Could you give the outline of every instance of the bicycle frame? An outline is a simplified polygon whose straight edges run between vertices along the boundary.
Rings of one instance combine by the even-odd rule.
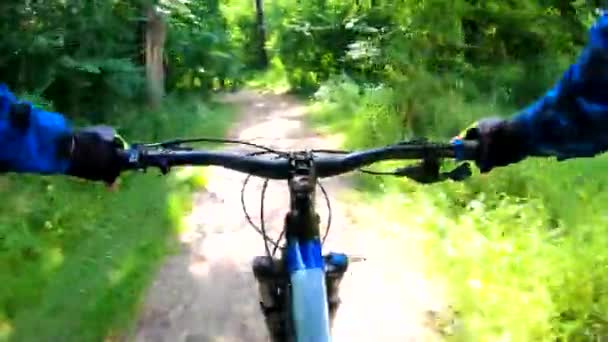
[[[272,341],[279,342],[302,342],[313,341],[330,342],[331,320],[339,303],[337,296],[339,282],[347,267],[347,256],[331,253],[327,261],[327,272],[325,259],[322,255],[322,245],[319,228],[319,217],[315,211],[315,190],[317,182],[313,160],[308,152],[291,155],[289,166],[288,184],[290,196],[290,208],[285,217],[284,230],[287,243],[281,250],[281,256],[277,259],[269,255],[256,257],[253,262],[253,272],[260,288],[261,306]],[[328,290],[331,295],[328,299]]]

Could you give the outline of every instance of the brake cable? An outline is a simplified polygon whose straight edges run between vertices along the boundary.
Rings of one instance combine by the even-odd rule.
[[[321,245],[323,245],[328,237],[331,226],[332,219],[332,215],[331,202],[329,198],[328,194],[325,188],[320,181],[317,181],[317,184],[320,188],[326,201],[325,201],[327,206],[328,212],[327,222],[325,231],[321,241]],[[279,243],[275,243],[272,253],[273,258],[279,246],[279,244],[285,234],[285,230],[281,230],[281,232],[277,240],[275,240]]]
[[[367,170],[369,169],[359,168],[358,171],[366,174],[375,175],[381,175],[404,176],[415,180],[422,183],[433,183],[447,178],[457,181],[462,180],[470,176],[470,171],[468,163],[466,163],[449,172],[439,172],[438,165],[429,165],[438,162],[429,155],[420,164],[399,168],[391,172]],[[190,138],[188,139],[178,139],[170,140],[158,143],[146,144],[139,144],[145,147],[152,148],[157,147],[170,149],[187,150],[192,150],[191,146],[180,146],[187,143],[205,142],[214,143],[237,144],[261,149],[263,151],[257,151],[247,154],[251,156],[266,154],[273,154],[278,158],[287,158],[289,153],[273,149],[259,144],[243,141],[231,139],[207,138]],[[266,251],[269,256],[274,256],[279,247],[285,232],[281,229],[281,233],[276,241],[270,238],[266,232],[264,214],[264,206],[265,196],[269,180],[265,179],[262,189],[260,201],[260,226],[257,226],[253,221],[247,210],[244,197],[246,187],[252,175],[249,174],[245,179],[241,191],[241,205],[246,218],[249,224],[263,237]],[[318,179],[316,183],[320,188],[326,201],[328,212],[328,216],[326,229],[322,239],[322,244],[324,244],[331,228],[332,214],[332,210],[330,200],[326,190]],[[310,151],[316,153],[339,154],[347,154],[352,151],[325,149],[318,149]],[[429,143],[424,139],[409,141],[397,143],[397,145],[401,145]],[[273,247],[272,253],[270,251],[269,242]]]
[[[264,239],[266,253],[270,256],[274,256],[279,248],[281,240],[284,236],[284,230],[282,230],[277,240],[270,238],[266,232],[264,202],[265,204],[265,196],[269,180],[265,178],[262,188],[260,207],[260,226],[256,225],[253,221],[246,207],[245,194],[245,190],[252,175],[247,175],[243,183],[243,186],[241,190],[241,204],[243,212],[248,222]],[[329,196],[324,186],[317,180],[317,184],[320,188],[323,194],[328,210],[328,217],[325,232],[322,238],[322,244],[324,243],[330,231],[332,219],[332,211]],[[337,153],[341,154],[349,152],[334,150],[313,150],[313,152],[322,153]],[[262,155],[264,154],[275,153],[275,151],[270,151],[266,150],[249,153],[248,156]],[[283,152],[279,152],[276,157],[281,158],[289,154]],[[272,252],[270,252],[269,243],[273,246]]]
[[[265,201],[264,201],[267,188],[269,181],[268,179],[265,179],[262,188],[260,202],[260,218],[261,216],[260,225],[260,229],[264,237],[268,236],[267,235],[265,230],[264,209],[264,205]],[[268,256],[272,256],[268,244],[265,240],[264,247],[265,245],[265,250]],[[276,241],[275,244],[275,251],[280,242],[280,241]]]
[[[218,138],[188,138],[184,139],[175,139],[157,143],[139,144],[148,148],[162,148],[184,150],[192,150],[191,147],[181,145],[189,143],[204,142],[216,143],[235,144],[253,147],[263,150],[250,153],[248,154],[249,156],[273,153],[278,157],[285,157],[289,154],[262,145],[239,140]],[[278,249],[279,243],[271,239],[266,232],[265,228],[265,224],[263,216],[264,206],[264,198],[268,180],[264,182],[261,201],[262,220],[260,228],[253,221],[246,208],[244,196],[244,191],[252,175],[246,175],[241,192],[241,205],[246,218],[249,224],[263,237],[266,251],[269,256],[270,254],[269,243],[274,246],[273,253]]]
[[[175,139],[157,143],[145,144],[140,145],[150,148],[156,147],[187,150],[191,150],[193,148],[182,146],[183,144],[201,142],[233,144],[243,145],[258,148],[262,150],[247,154],[251,156],[271,153],[276,155],[279,158],[288,156],[288,153],[276,150],[262,145],[244,141],[231,139],[211,138],[188,138],[186,139]],[[260,215],[261,222],[259,227],[254,223],[246,208],[244,194],[251,175],[247,175],[243,183],[241,194],[241,205],[247,221],[264,239],[266,254],[274,256],[280,245],[280,242],[284,235],[284,229],[281,233],[276,241],[270,238],[266,232],[264,216],[264,205],[265,195],[269,179],[264,180],[261,196]],[[327,204],[328,210],[328,221],[325,233],[322,242],[324,242],[329,232],[331,225],[331,207],[329,198],[327,193],[322,185],[318,183],[321,188]],[[320,153],[331,153],[340,154],[349,153],[346,151],[324,149],[314,151]],[[270,253],[269,242],[273,247],[273,251]]]
[[[288,155],[284,152],[280,151],[258,144],[245,141],[237,140],[233,139],[211,138],[187,138],[183,139],[178,139],[168,140],[163,142],[147,144],[143,144],[143,146],[148,147],[156,147],[182,149],[191,149],[190,147],[186,147],[180,146],[187,143],[206,142],[215,143],[234,144],[248,146],[258,148],[267,152],[268,153],[273,153],[279,155]]]
[[[247,155],[258,155],[271,153],[277,155],[277,157],[285,157],[289,154],[262,145],[239,140],[218,138],[188,138],[184,139],[175,139],[157,143],[139,144],[148,148],[161,148],[181,150],[192,150],[191,147],[181,145],[189,143],[203,142],[218,143],[243,145],[257,148],[263,150],[250,153]],[[268,180],[264,182],[261,201],[261,210],[262,214],[261,221],[261,227],[258,227],[253,221],[246,208],[244,196],[244,191],[252,175],[246,175],[241,192],[241,205],[246,218],[249,224],[263,237],[266,253],[270,255],[269,243],[274,246],[273,253],[278,249],[279,243],[273,240],[266,234],[264,218],[263,219],[264,205],[264,198]]]
[[[326,203],[328,211],[327,225],[325,231],[324,235],[322,238],[322,245],[324,244],[327,237],[328,237],[331,226],[332,218],[332,213],[331,202],[329,198],[328,194],[321,182],[317,180],[317,184],[318,184],[322,192],[325,199],[326,199]]]
[[[241,204],[243,212],[248,222],[254,229],[258,233],[262,236],[266,245],[269,243],[275,247],[273,248],[278,248],[278,243],[271,239],[265,232],[265,230],[263,230],[254,223],[250,215],[247,210],[245,202],[245,189],[249,181],[252,176],[248,174],[243,183],[243,186],[241,192]]]

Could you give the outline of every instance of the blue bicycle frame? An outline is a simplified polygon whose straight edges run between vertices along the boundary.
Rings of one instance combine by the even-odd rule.
[[[316,238],[309,240],[299,240],[295,238],[290,238],[287,243],[286,264],[291,286],[291,314],[293,327],[295,331],[296,342],[326,342],[331,341],[329,315],[325,276],[325,268],[320,239]]]

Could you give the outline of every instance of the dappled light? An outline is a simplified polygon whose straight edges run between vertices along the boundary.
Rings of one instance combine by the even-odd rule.
[[[7,319],[2,319],[0,322],[0,340],[9,340],[12,338],[13,332],[13,327],[10,321],[6,320]]]
[[[123,147],[140,153],[91,153],[78,157],[83,139],[72,139],[69,152],[54,136],[36,151],[60,162],[56,172],[75,174],[81,158],[89,162],[111,155],[100,164],[131,169],[158,161],[147,148],[181,159],[189,148],[247,153],[257,150],[250,146],[209,142],[165,143],[176,138],[231,138],[285,150],[359,150],[425,138],[446,143],[479,120],[491,116],[506,118],[480,142],[492,153],[467,150],[473,172],[465,182],[450,173],[437,173],[441,183],[417,183],[398,174],[380,175],[419,161],[392,160],[369,165],[363,172],[320,180],[331,200],[332,227],[322,249],[366,257],[366,261],[351,264],[340,287],[342,301],[333,328],[333,341],[482,341],[608,341],[608,234],[606,156],[560,161],[531,157],[480,175],[480,159],[531,155],[532,145],[548,137],[574,147],[568,139],[598,140],[605,107],[573,102],[570,94],[535,103],[543,125],[562,113],[569,137],[559,136],[561,127],[543,135],[529,132],[538,125],[518,125],[508,118],[543,96],[580,54],[599,15],[598,1],[467,0],[383,1],[313,0],[108,1],[20,0],[0,2],[0,83],[19,99],[0,98],[0,131],[26,132],[27,144],[35,145],[29,126],[54,112],[66,117],[75,133],[87,125],[111,125],[127,143]],[[247,175],[217,167],[171,167],[165,175],[154,169],[126,172],[112,186],[73,177],[6,173],[0,179],[0,341],[31,342],[217,342],[268,341],[268,336],[251,267],[252,258],[266,253],[261,235],[249,226],[241,207],[241,189]],[[269,181],[264,205],[265,233],[277,240],[282,231],[289,198],[286,181]],[[603,75],[605,58],[593,58],[600,48],[582,55],[597,63],[587,72],[565,74],[577,85],[560,87],[581,96],[605,80],[587,86],[578,75]],[[251,220],[259,226],[263,180],[252,178],[243,196]],[[315,200],[323,232],[329,212],[320,187]],[[464,164],[445,159],[431,165],[447,171]],[[593,122],[575,116],[583,107],[594,110]],[[1,170],[20,170],[12,160],[0,160]],[[25,160],[22,149],[0,147],[5,152]],[[27,110],[21,102],[31,102],[37,109]],[[450,156],[458,151],[440,145]],[[97,141],[108,152],[109,141]],[[563,113],[552,107],[567,104]]]

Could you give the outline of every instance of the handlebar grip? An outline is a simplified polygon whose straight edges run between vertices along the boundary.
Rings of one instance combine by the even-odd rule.
[[[133,170],[137,169],[141,167],[139,157],[139,151],[133,148],[127,149],[117,148],[117,154],[120,161],[121,169],[123,171]]]
[[[464,140],[460,137],[452,139],[452,144],[454,147],[454,151],[456,161],[476,160],[478,156],[479,150],[479,142],[472,140]]]

